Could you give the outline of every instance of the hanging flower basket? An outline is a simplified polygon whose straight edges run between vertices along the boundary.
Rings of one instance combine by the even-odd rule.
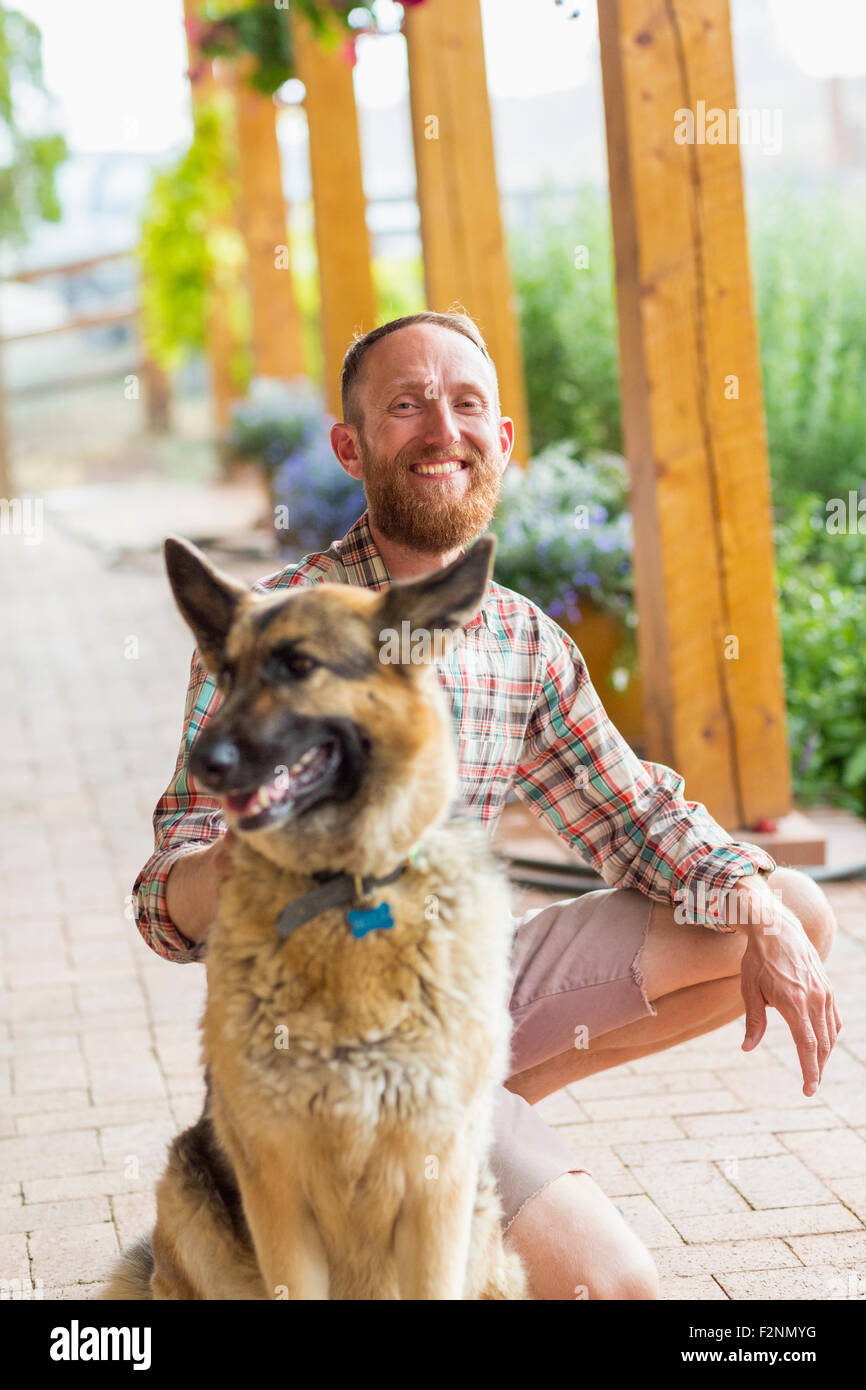
[[[204,18],[195,17],[185,22],[189,44],[207,58],[219,57],[236,60],[244,56],[253,59],[244,78],[254,89],[271,97],[286,81],[299,76],[292,41],[292,33],[285,7],[277,7],[272,0],[258,1],[228,9],[214,2],[205,8]],[[370,6],[356,3],[352,0],[292,0],[292,11],[306,18],[317,40],[329,49],[339,50],[350,67],[355,63],[355,44],[359,35],[385,32]],[[195,82],[204,75],[205,67],[190,69],[190,80]],[[403,0],[404,9],[422,4],[425,0]]]

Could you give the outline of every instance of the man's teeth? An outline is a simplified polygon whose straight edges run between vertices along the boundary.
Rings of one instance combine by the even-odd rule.
[[[416,464],[412,465],[412,471],[424,474],[446,474],[461,470],[464,466],[464,462],[452,461],[432,464]]]

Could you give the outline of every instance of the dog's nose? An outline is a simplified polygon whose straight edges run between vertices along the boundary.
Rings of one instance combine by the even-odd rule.
[[[235,743],[227,738],[220,738],[197,750],[195,770],[204,781],[214,789],[218,789],[229,786],[240,761],[240,753]]]

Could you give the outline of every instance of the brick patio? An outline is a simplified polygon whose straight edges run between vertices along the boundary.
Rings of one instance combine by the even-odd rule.
[[[169,775],[176,752],[191,643],[172,606],[157,555],[141,553],[117,564],[49,524],[43,544],[0,536],[2,751],[0,826],[3,986],[0,1032],[0,1280],[35,1281],[45,1298],[80,1298],[95,1294],[122,1244],[149,1226],[166,1142],[198,1114],[202,1091],[196,1032],[205,972],[162,962],[140,942],[127,902],[134,876],[150,849],[152,808]],[[843,928],[829,964],[845,1026],[816,1098],[803,1098],[795,1049],[779,1016],[771,1012],[767,1037],[754,1054],[741,1053],[741,1022],[667,1052],[591,1077],[540,1105],[652,1250],[669,1299],[824,1298],[866,1288],[866,883],[833,885],[828,891]],[[247,560],[233,568],[247,580],[276,567]],[[520,907],[544,900],[525,894]]]

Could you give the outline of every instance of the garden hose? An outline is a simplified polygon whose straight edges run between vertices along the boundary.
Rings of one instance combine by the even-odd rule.
[[[608,887],[600,876],[582,866],[546,859],[504,854],[510,880],[517,886],[556,892],[564,891],[574,896]],[[866,861],[846,866],[795,866],[815,881],[821,883],[830,883],[856,879],[866,879]]]

